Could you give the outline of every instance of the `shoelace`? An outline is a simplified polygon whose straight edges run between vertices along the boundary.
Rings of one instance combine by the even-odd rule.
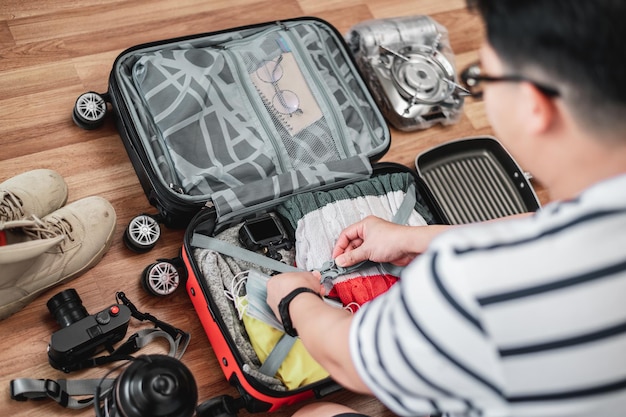
[[[0,191],[0,220],[9,221],[15,220],[20,218],[24,216],[22,201],[19,197],[8,191]]]
[[[65,219],[61,217],[49,216],[45,221],[33,215],[31,218],[35,223],[35,224],[23,227],[23,232],[27,235],[35,239],[47,239],[56,237],[61,235],[66,237],[70,241],[75,241],[72,235],[73,229],[72,225]]]

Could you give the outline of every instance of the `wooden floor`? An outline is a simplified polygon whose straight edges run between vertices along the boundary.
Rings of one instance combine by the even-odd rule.
[[[167,298],[154,298],[140,288],[139,278],[143,268],[158,258],[176,257],[182,242],[182,230],[165,230],[154,251],[137,255],[126,248],[121,237],[131,217],[144,212],[154,213],[144,194],[111,118],[97,131],[85,131],[74,125],[70,116],[78,94],[88,91],[106,92],[110,68],[117,55],[126,48],[140,43],[254,23],[308,15],[322,17],[345,34],[351,26],[363,20],[426,13],[448,28],[457,66],[462,67],[476,58],[482,32],[478,19],[465,10],[464,0],[285,0],[273,1],[251,0],[88,0],[1,0],[0,5],[0,181],[33,168],[53,168],[64,176],[69,186],[69,202],[91,195],[102,195],[114,205],[118,217],[114,244],[100,263],[82,276],[45,293],[18,313],[0,323],[0,409],[5,416],[93,416],[94,410],[70,411],[52,402],[16,402],[9,398],[9,381],[16,378],[79,378],[104,376],[102,368],[68,375],[52,369],[48,363],[46,350],[51,334],[59,328],[44,304],[61,289],[76,288],[89,312],[94,313],[114,303],[115,291],[124,291],[138,308],[191,333],[191,344],[183,359],[197,381],[200,401],[222,395],[239,396],[226,381],[186,293],[182,290]],[[423,150],[451,139],[491,133],[481,103],[467,101],[462,119],[455,125],[408,133],[392,130],[392,146],[384,160],[395,161],[413,167],[415,157]],[[390,412],[375,399],[343,391],[326,398],[347,404],[373,416],[391,416]],[[272,414],[279,417],[290,415],[300,404],[281,409]],[[143,327],[135,321],[131,330]],[[165,353],[156,346],[154,353]]]

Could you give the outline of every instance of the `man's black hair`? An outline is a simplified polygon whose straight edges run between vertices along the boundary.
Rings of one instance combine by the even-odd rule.
[[[626,115],[626,0],[466,0],[470,10],[479,10],[485,23],[488,41],[508,69],[529,77],[528,71],[537,71],[546,76],[541,81],[563,91],[565,99],[576,116],[583,119],[583,124],[590,127],[615,126],[616,118],[620,119],[618,126],[624,126]]]

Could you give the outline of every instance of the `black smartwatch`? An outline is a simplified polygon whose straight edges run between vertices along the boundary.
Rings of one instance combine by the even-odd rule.
[[[289,312],[289,306],[291,301],[298,295],[305,292],[313,293],[321,298],[321,295],[317,292],[310,288],[304,287],[300,287],[293,290],[282,299],[279,303],[278,308],[282,324],[286,334],[293,337],[297,337],[298,335],[296,330],[293,326]]]

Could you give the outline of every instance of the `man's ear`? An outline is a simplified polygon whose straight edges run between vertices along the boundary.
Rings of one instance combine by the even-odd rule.
[[[532,134],[540,134],[544,133],[550,129],[556,121],[558,116],[558,110],[553,100],[540,91],[533,83],[524,82],[520,84],[522,104],[522,115],[526,120],[524,124]]]

